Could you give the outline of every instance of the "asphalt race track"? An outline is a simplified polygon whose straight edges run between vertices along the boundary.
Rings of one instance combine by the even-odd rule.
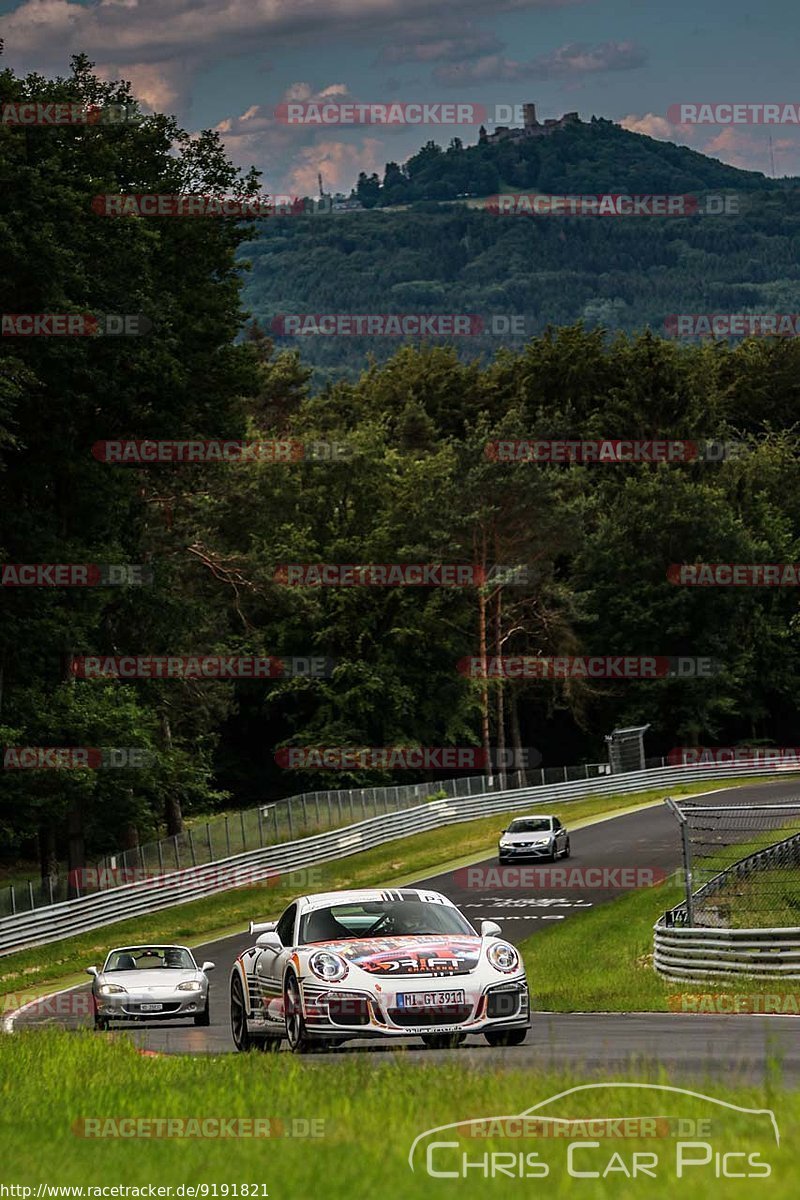
[[[457,1050],[431,1051],[417,1039],[389,1046],[383,1041],[353,1042],[338,1051],[307,1055],[307,1061],[322,1068],[351,1054],[371,1054],[376,1066],[404,1054],[425,1065],[457,1054],[466,1069],[495,1069],[499,1066],[573,1067],[588,1076],[641,1068],[666,1069],[675,1077],[757,1081],[763,1079],[767,1059],[780,1059],[782,1077],[787,1084],[800,1083],[800,1023],[797,1017],[670,1014],[538,1014],[523,1047],[491,1049],[481,1037],[473,1037]],[[496,921],[510,940],[515,943],[558,921],[576,919],[581,912],[620,893],[609,889],[548,889],[543,893],[518,887],[502,888],[490,873],[481,887],[481,869],[498,867],[494,856],[475,867],[433,876],[419,882],[450,895],[474,924],[485,918]],[[682,865],[677,823],[664,805],[604,821],[571,833],[571,859],[561,865],[571,868],[648,868],[670,873]],[[213,1054],[234,1052],[229,1026],[228,979],[233,961],[253,941],[247,933],[202,945],[198,956],[216,962],[211,988],[212,1024],[206,1029],[179,1022],[114,1026],[145,1050],[172,1053]],[[800,780],[722,789],[700,802],[717,804],[790,800],[800,795]],[[91,1023],[86,1016],[52,1017],[33,1006],[22,1011],[13,1026],[18,1030],[51,1023],[75,1028]],[[278,914],[253,912],[253,919],[268,919]],[[568,826],[569,805],[557,812]],[[774,981],[763,990],[778,990]],[[498,833],[505,820],[498,816]]]

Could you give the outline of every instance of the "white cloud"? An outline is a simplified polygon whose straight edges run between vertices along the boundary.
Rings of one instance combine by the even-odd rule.
[[[621,42],[608,42],[592,47],[576,43],[570,43],[526,62],[513,60],[501,54],[483,56],[475,61],[439,67],[434,73],[434,79],[448,86],[460,86],[494,81],[503,82],[572,78],[604,72],[634,69],[646,63],[646,53],[631,41]]]

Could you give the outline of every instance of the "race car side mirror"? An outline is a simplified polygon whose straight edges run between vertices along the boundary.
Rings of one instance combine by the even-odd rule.
[[[98,975],[98,970],[96,966],[90,966],[85,969],[85,972],[89,975],[95,977]]]
[[[281,940],[276,932],[273,930],[262,933],[256,940],[256,947],[262,949],[273,949],[278,950],[283,948]]]
[[[204,961],[201,967],[201,971],[205,972],[209,972],[215,968],[214,962],[210,961]]]
[[[480,925],[481,937],[498,936],[502,936],[502,931],[499,925],[493,921],[483,920]]]

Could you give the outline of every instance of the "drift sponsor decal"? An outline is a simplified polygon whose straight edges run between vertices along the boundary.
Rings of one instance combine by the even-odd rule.
[[[437,937],[414,939],[402,937],[325,943],[326,947],[367,972],[387,976],[405,974],[431,975],[465,973],[476,968],[480,951],[480,939]]]

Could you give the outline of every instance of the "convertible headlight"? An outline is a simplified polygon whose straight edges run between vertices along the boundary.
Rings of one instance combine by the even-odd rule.
[[[309,963],[310,968],[316,976],[328,982],[334,982],[344,979],[348,972],[348,966],[344,959],[334,953],[323,951],[318,951],[311,956]]]
[[[114,994],[123,993],[127,990],[120,985],[111,983],[112,984],[104,984],[100,986],[99,991],[101,995],[109,995]]]
[[[201,984],[196,981],[187,981],[179,984],[178,985],[176,990],[187,991],[191,991],[193,992],[201,990]]]
[[[518,968],[520,960],[518,952],[509,944],[502,942],[490,944],[487,950],[487,956],[491,964],[498,970],[505,973],[513,972]]]

